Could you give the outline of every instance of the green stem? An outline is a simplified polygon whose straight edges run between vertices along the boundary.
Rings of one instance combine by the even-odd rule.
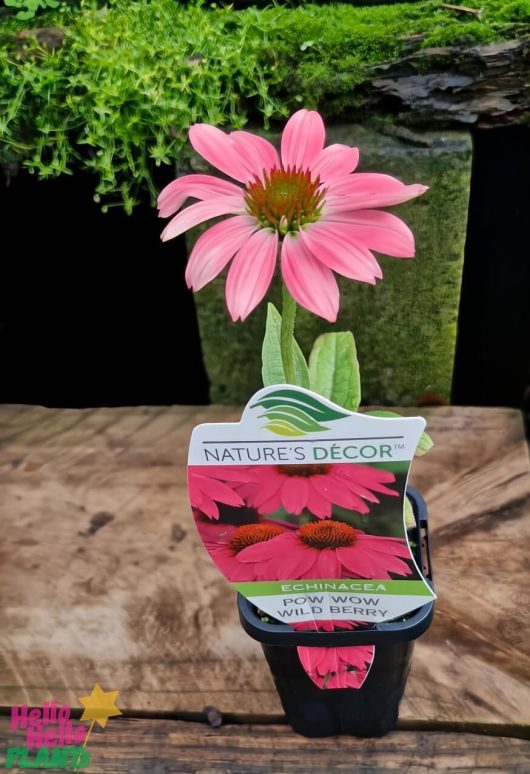
[[[294,360],[293,338],[296,313],[297,306],[296,302],[289,293],[284,283],[282,285],[282,313],[281,336],[281,354],[286,383],[291,384],[296,384],[296,378]]]

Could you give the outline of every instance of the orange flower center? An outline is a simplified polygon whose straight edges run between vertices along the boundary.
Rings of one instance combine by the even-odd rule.
[[[254,182],[248,183],[245,196],[248,212],[259,220],[261,226],[265,228],[269,227],[279,232],[282,237],[289,231],[298,231],[304,224],[317,221],[321,212],[325,191],[319,190],[320,182],[319,177],[312,179],[309,171],[287,167],[287,169],[273,168],[269,173],[265,173],[263,182],[256,178]]]
[[[357,537],[356,530],[349,525],[333,520],[327,520],[308,524],[301,527],[298,531],[299,539],[306,545],[311,548],[322,550],[330,548],[349,547],[354,545],[357,541]]]
[[[316,475],[324,475],[328,473],[332,465],[318,464],[301,464],[299,465],[280,465],[276,466],[276,470],[282,474],[287,476],[306,477],[310,477]]]
[[[254,544],[267,541],[283,533],[281,528],[273,525],[263,524],[250,524],[238,527],[233,534],[228,544],[228,548],[233,554],[237,554],[245,548]]]

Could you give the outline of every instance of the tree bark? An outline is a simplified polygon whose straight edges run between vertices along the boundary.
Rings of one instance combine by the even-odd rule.
[[[373,110],[388,110],[394,101],[394,109],[407,124],[475,124],[486,126],[526,123],[530,117],[530,39],[465,48],[459,47],[429,48],[412,53],[399,60],[376,66],[374,77],[365,83],[365,106]],[[410,42],[414,46],[419,42],[417,38]]]

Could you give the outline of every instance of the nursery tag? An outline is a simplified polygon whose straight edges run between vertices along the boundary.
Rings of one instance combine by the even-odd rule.
[[[194,429],[189,448],[188,487],[195,521],[206,549],[222,573],[238,590],[262,611],[280,621],[293,624],[311,621],[360,621],[376,623],[401,617],[429,602],[435,596],[415,563],[405,530],[404,496],[411,461],[426,421],[422,418],[381,418],[351,412],[308,390],[290,385],[274,385],[258,391],[248,403],[239,423],[202,424]]]

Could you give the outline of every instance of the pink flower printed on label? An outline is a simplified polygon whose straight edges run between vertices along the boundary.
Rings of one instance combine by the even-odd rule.
[[[196,525],[205,547],[212,558],[225,577],[231,582],[257,580],[258,576],[249,563],[241,564],[237,558],[240,552],[251,546],[270,540],[283,534],[284,530],[279,526],[266,523],[260,523],[244,524],[240,526],[207,522],[196,514],[195,519]]]
[[[252,481],[252,477],[243,467],[217,466],[190,466],[188,470],[188,486],[189,496],[192,507],[200,511],[209,517],[215,519],[219,519],[219,512],[218,503],[239,507],[244,505],[244,499],[234,490],[234,485]]]
[[[333,504],[361,513],[369,513],[368,503],[380,503],[375,492],[395,497],[399,496],[398,492],[385,485],[395,482],[395,477],[391,472],[362,465],[338,464],[295,464],[271,466],[255,466],[252,470],[252,480],[236,488],[249,505],[262,514],[274,513],[283,507],[289,514],[300,515],[306,508],[317,518],[331,518]]]
[[[404,539],[369,535],[344,523],[333,520],[308,523],[295,531],[286,532],[270,541],[250,546],[237,554],[237,560],[244,563],[251,562],[260,580],[294,579],[343,578],[392,579],[390,573],[405,576],[413,574],[405,559],[410,559],[410,551]]]

